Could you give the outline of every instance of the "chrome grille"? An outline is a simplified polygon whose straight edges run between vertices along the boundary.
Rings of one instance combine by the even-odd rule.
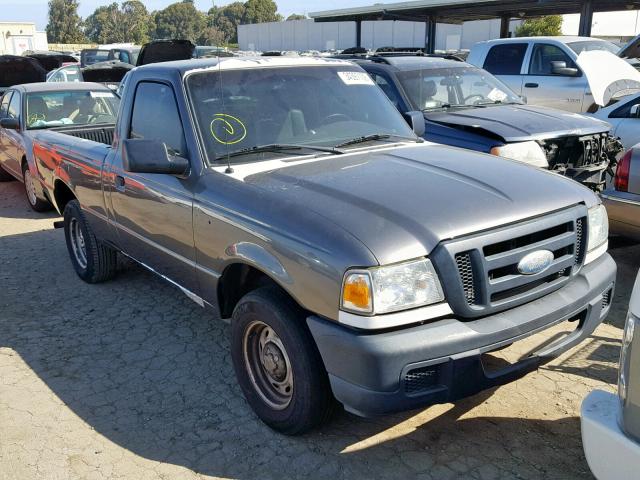
[[[458,278],[460,282],[445,282],[444,286],[447,299],[456,313],[463,317],[476,317],[498,312],[539,298],[560,287],[579,271],[584,260],[584,230],[586,215],[586,207],[578,206],[560,212],[510,226],[441,244],[432,254],[432,259],[442,274]],[[553,259],[549,268],[534,274],[526,275],[518,272],[518,263],[527,255],[542,250],[552,251]]]

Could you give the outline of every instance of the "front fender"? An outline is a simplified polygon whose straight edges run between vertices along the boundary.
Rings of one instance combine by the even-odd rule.
[[[238,242],[230,245],[224,250],[229,264],[238,262],[246,264],[259,270],[271,277],[275,281],[285,288],[294,282],[278,258],[264,248],[256,244],[248,242]]]

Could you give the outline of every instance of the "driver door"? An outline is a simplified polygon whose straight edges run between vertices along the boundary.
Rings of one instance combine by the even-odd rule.
[[[583,111],[583,100],[588,86],[586,78],[581,72],[579,76],[573,76],[554,74],[552,62],[564,62],[568,68],[578,68],[574,61],[559,47],[555,45],[542,43],[534,43],[530,59],[529,72],[524,81],[523,93],[527,98],[528,104],[553,108],[579,113]]]
[[[121,154],[113,154],[109,173],[104,175],[105,187],[109,192],[113,214],[116,223],[118,244],[125,253],[191,292],[196,292],[195,253],[192,217],[194,172],[185,177],[165,174],[148,174],[126,172],[123,167]],[[168,149],[185,158],[189,158],[181,117],[173,89],[169,84],[154,82],[139,82],[136,87],[128,137],[163,141]]]

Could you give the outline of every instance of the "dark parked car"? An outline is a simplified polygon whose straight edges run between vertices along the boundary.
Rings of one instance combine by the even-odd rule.
[[[49,198],[64,216],[64,229],[72,265],[81,279],[94,284],[114,277],[120,251],[166,279],[201,306],[215,306],[223,318],[231,318],[230,354],[242,392],[258,416],[274,429],[290,434],[301,433],[327,420],[335,398],[354,414],[375,415],[458,399],[519,378],[587,338],[609,312],[617,267],[607,252],[607,214],[596,195],[575,182],[515,162],[421,141],[362,68],[349,62],[305,57],[245,57],[161,63],[135,68],[125,77],[122,103],[113,138],[77,139],[85,127],[38,132],[33,151]],[[538,342],[536,347],[516,355],[524,338]],[[425,125],[421,115],[413,125],[420,132]]]
[[[424,138],[431,141],[497,155],[526,163],[568,176],[595,190],[602,190],[605,185],[607,168],[621,150],[621,144],[609,135],[611,125],[599,120],[544,107],[528,106],[503,83],[484,70],[458,60],[420,56],[395,55],[378,55],[355,61],[365,69],[401,112],[422,111],[426,124]]]

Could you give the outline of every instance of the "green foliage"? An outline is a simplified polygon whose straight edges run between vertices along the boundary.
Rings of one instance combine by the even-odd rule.
[[[115,3],[97,8],[85,21],[85,33],[90,40],[97,43],[129,43],[142,44],[148,41],[149,14],[143,3],[138,0],[129,0],[122,3],[121,8]]]
[[[298,20],[303,20],[308,18],[304,15],[296,14],[291,14],[290,16],[286,18],[287,21]]]
[[[277,13],[277,6],[275,2],[271,0],[248,0],[245,4],[245,14],[243,23],[258,23],[279,21],[283,20],[283,17]]]
[[[46,29],[48,41],[52,43],[83,43],[85,39],[82,28],[82,20],[77,12],[78,4],[78,0],[50,0],[48,5],[49,7],[49,20]]]
[[[551,15],[549,16],[545,16],[533,19],[527,19],[516,29],[515,34],[516,37],[540,36],[557,36],[562,34],[562,26],[563,20],[561,15]]]
[[[154,38],[161,39],[187,39],[195,43],[200,39],[203,32],[207,26],[206,18],[204,14],[196,9],[193,3],[187,1],[173,4],[155,13],[154,20],[155,26],[153,34]]]

